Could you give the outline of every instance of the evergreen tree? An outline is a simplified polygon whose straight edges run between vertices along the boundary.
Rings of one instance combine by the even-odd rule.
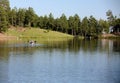
[[[45,15],[43,18],[43,23],[44,29],[48,29],[48,24],[49,20],[47,16]]]
[[[106,21],[102,19],[100,19],[99,22],[99,32],[102,33],[103,31],[108,33],[109,31],[109,23]]]
[[[69,27],[69,33],[73,35],[74,35],[74,31],[73,33],[74,30],[74,26],[73,28],[74,24],[74,17],[72,16],[70,16],[68,21]]]
[[[52,30],[58,31],[62,31],[61,27],[61,23],[59,18],[56,18],[54,24],[54,29]]]
[[[0,0],[0,32],[6,31],[9,25],[8,18],[8,14],[10,9],[9,5],[9,1],[7,0]]]
[[[73,27],[74,31],[74,35],[78,34],[78,30],[80,26],[80,18],[76,13],[74,16],[74,22]]]
[[[89,21],[89,22],[88,35],[96,36],[97,35],[97,31],[98,25],[97,27],[98,23],[97,20],[92,16],[90,16]]]
[[[89,22],[87,17],[84,17],[81,24],[82,34],[82,36],[86,36],[88,33],[89,26]]]
[[[45,17],[41,16],[38,18],[38,21],[37,26],[40,28],[44,28],[43,22],[44,18]]]
[[[110,10],[109,9],[106,13],[106,15],[109,17],[107,18],[110,25],[110,26],[114,26],[115,24],[115,18],[117,17],[114,17],[112,11]]]
[[[61,14],[63,15],[60,17],[60,27],[62,31],[63,32],[68,33],[68,30],[67,32],[68,28],[68,24],[67,17],[66,18],[65,14]]]
[[[17,8],[15,7],[10,11],[9,16],[9,21],[11,25],[16,26],[17,26]]]
[[[3,32],[7,30],[8,26],[8,22],[6,16],[7,14],[3,7],[0,6],[0,32]]]
[[[32,7],[29,7],[27,11],[26,9],[25,18],[25,22],[24,20],[25,26],[27,26],[31,27],[31,26],[34,19],[35,13]]]
[[[53,30],[54,26],[54,18],[52,14],[52,13],[49,14],[48,23],[48,28],[52,30]]]
[[[26,9],[23,9],[19,8],[17,14],[17,23],[18,25],[23,27],[24,26],[25,16]]]
[[[3,8],[7,13],[10,9],[9,0],[0,0],[0,6],[3,7]]]
[[[31,26],[34,27],[39,27],[37,25],[39,21],[39,18],[37,14],[34,14],[33,22],[32,22]]]

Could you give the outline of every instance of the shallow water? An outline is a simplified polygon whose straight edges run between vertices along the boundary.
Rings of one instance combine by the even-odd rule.
[[[109,40],[105,39],[101,40],[81,40],[75,39],[73,40],[64,41],[56,42],[51,42],[37,43],[37,46],[30,46],[25,42],[17,42],[13,43],[5,42],[0,42],[0,83],[120,83],[120,40]]]

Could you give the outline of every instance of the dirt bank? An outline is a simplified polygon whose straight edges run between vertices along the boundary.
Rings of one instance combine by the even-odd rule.
[[[109,34],[104,34],[100,36],[103,38],[119,38],[120,36],[119,35]]]
[[[0,33],[0,41],[7,40],[12,40],[18,38],[15,36],[9,36],[3,33]]]

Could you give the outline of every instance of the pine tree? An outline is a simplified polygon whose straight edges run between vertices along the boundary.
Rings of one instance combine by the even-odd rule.
[[[68,24],[67,17],[66,18],[65,14],[61,14],[63,15],[60,17],[60,27],[62,31],[63,32],[68,33],[68,30],[67,32],[68,28]]]
[[[26,9],[22,9],[20,8],[17,13],[17,23],[18,25],[23,27],[24,26],[25,16]]]
[[[110,10],[109,9],[106,13],[106,14],[108,18],[107,18],[110,25],[113,26],[115,25],[115,18],[117,17],[114,17],[112,11]]]
[[[23,22],[25,22],[25,26],[27,26],[31,27],[32,23],[34,19],[35,13],[32,7],[29,7],[27,11],[26,9],[25,17],[25,21]]]
[[[48,23],[48,28],[52,30],[53,30],[54,26],[54,18],[52,14],[52,13],[49,14]]]
[[[76,13],[74,16],[74,25],[73,23],[74,30],[74,34],[75,36],[78,32],[78,30],[80,26],[80,18]]]
[[[70,28],[69,31],[70,34],[74,35],[74,26],[73,28],[74,24],[74,17],[72,16],[70,16],[68,21],[69,27]]]
[[[0,32],[6,31],[8,27],[8,23],[9,25],[8,20],[8,14],[10,9],[9,5],[9,1],[7,0],[0,0]]]
[[[15,7],[10,11],[9,16],[9,21],[12,26],[17,26],[17,8]]]
[[[81,24],[82,34],[84,36],[86,36],[88,34],[89,22],[87,17],[84,17]]]
[[[92,16],[90,16],[89,21],[89,26],[88,30],[89,34],[87,35],[96,36],[97,34],[97,29],[98,25],[97,27],[98,23],[97,20]]]

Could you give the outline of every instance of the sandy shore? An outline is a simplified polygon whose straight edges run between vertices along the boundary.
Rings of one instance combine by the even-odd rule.
[[[6,34],[0,33],[0,41],[5,40],[12,40],[18,38],[15,36],[7,36]]]
[[[113,37],[113,38],[118,36],[114,35],[115,34],[104,34],[100,37],[104,38],[108,38]]]

